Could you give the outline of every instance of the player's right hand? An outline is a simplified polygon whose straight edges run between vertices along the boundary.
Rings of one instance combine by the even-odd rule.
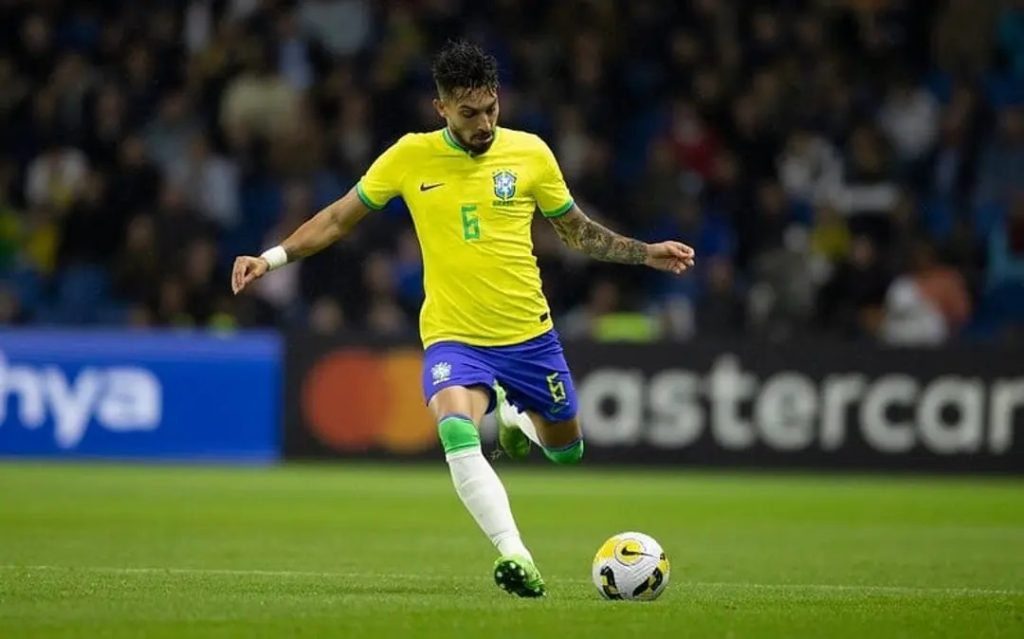
[[[677,241],[666,241],[647,245],[647,257],[644,263],[649,267],[679,275],[694,267],[696,254],[692,247]]]
[[[269,268],[268,262],[263,257],[240,256],[235,259],[232,272],[231,283],[233,293],[237,295],[249,284],[258,279],[268,272]]]

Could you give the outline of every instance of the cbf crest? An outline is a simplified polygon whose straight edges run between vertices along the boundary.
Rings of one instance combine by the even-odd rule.
[[[434,385],[447,381],[450,379],[452,369],[451,364],[445,361],[434,364],[431,368],[431,372],[432,380]]]
[[[508,170],[500,170],[493,174],[494,189],[494,193],[496,197],[503,201],[511,200],[515,196],[517,177],[514,173]]]

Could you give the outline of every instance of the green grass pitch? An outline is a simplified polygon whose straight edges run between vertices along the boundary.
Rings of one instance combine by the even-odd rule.
[[[495,553],[453,494],[445,465],[399,466],[348,464],[262,468],[32,464],[0,462],[0,637],[520,637],[533,639],[587,637],[786,637],[1024,637],[1024,481],[989,479],[694,473],[500,466],[523,533],[548,581],[550,592],[545,600],[514,600],[492,584],[490,570]],[[589,579],[591,556],[607,536],[630,528],[646,532],[661,540],[672,563],[671,583],[662,598],[652,604],[601,600]]]

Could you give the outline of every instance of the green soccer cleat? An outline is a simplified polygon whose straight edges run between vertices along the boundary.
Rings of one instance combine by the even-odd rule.
[[[530,441],[513,420],[514,415],[510,412],[516,410],[507,402],[505,390],[499,385],[495,383],[494,388],[496,395],[496,404],[495,415],[498,426],[498,440],[501,448],[510,459],[523,459],[529,454],[531,446]]]
[[[509,593],[520,597],[529,598],[542,597],[546,595],[546,587],[544,581],[532,560],[519,555],[507,555],[497,558],[494,567],[494,578],[497,585]]]

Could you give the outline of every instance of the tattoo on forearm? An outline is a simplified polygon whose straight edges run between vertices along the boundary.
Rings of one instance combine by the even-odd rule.
[[[557,233],[564,243],[598,260],[628,264],[644,264],[647,256],[646,245],[642,242],[618,234],[589,218],[581,212],[574,211],[561,217],[551,220]]]

